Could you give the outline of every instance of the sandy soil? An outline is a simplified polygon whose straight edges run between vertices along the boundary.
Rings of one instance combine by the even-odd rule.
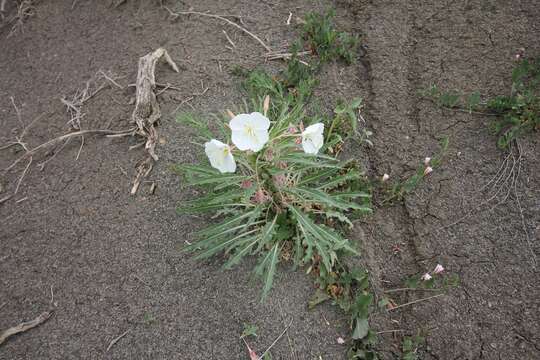
[[[272,350],[275,359],[344,359],[346,348],[335,341],[338,336],[347,337],[346,319],[330,305],[308,311],[306,305],[314,289],[308,276],[284,267],[267,302],[259,303],[259,284],[250,280],[250,261],[231,271],[221,271],[219,258],[202,264],[179,251],[205,219],[175,215],[174,206],[191,195],[169,169],[171,163],[196,161],[200,156],[183,128],[174,122],[174,109],[210,113],[233,107],[242,100],[237,78],[230,74],[235,65],[278,67],[279,63],[264,65],[264,50],[257,42],[223,23],[193,16],[171,21],[157,1],[127,1],[116,9],[107,1],[38,1],[32,17],[9,38],[11,25],[0,27],[0,145],[16,136],[19,124],[10,96],[15,101],[26,124],[41,115],[24,139],[33,147],[69,130],[69,117],[59,98],[72,96],[101,70],[114,75],[122,86],[135,82],[138,58],[163,45],[180,67],[180,74],[158,65],[157,82],[176,85],[181,91],[167,91],[158,97],[164,114],[159,129],[164,141],[157,148],[160,159],[149,179],[158,185],[152,196],[147,182],[136,196],[129,196],[136,163],[143,155],[142,149],[127,151],[136,139],[109,139],[87,136],[77,161],[81,141],[74,139],[39,171],[38,164],[53,157],[51,153],[36,157],[16,197],[0,206],[0,330],[33,318],[50,307],[52,289],[56,306],[54,316],[42,326],[10,339],[0,347],[0,359],[248,359],[245,347],[239,338],[244,322],[257,324],[261,330],[253,346],[260,353],[293,321],[288,333]],[[540,251],[540,174],[538,133],[521,140],[521,172],[515,192],[497,206],[507,192],[456,225],[448,227],[486,198],[479,191],[497,172],[506,154],[496,147],[496,139],[487,128],[488,118],[441,110],[418,97],[417,91],[435,82],[447,89],[480,90],[484,95],[507,93],[515,50],[523,46],[529,56],[540,56],[540,8],[535,1],[306,1],[201,1],[181,1],[176,8],[242,15],[247,27],[275,49],[295,38],[295,27],[285,25],[290,11],[299,18],[309,11],[335,7],[339,28],[361,35],[363,46],[355,65],[331,64],[324,69],[318,94],[329,111],[336,98],[364,97],[367,107],[364,116],[374,133],[374,147],[357,149],[354,155],[363,161],[371,177],[387,173],[398,179],[411,174],[422,159],[436,151],[439,139],[448,135],[451,144],[444,164],[401,204],[376,208],[375,216],[358,221],[351,237],[360,242],[365,255],[355,260],[371,269],[373,287],[379,296],[385,289],[400,287],[408,276],[432,269],[438,262],[461,277],[461,286],[445,296],[389,313],[375,313],[370,321],[375,330],[403,329],[398,335],[381,334],[380,351],[382,359],[400,359],[401,335],[427,331],[427,346],[420,352],[421,359],[540,359],[540,297],[538,269],[534,262]],[[128,128],[134,90],[108,86],[85,105],[82,128]],[[0,178],[0,198],[13,189],[24,165]],[[0,168],[5,168],[21,154],[11,150],[0,152]],[[395,296],[397,303],[417,300],[417,294]],[[128,333],[106,353],[110,341],[129,329]],[[224,28],[237,46],[232,52],[223,33]],[[12,1],[7,1],[6,14],[13,14]],[[184,101],[208,87],[204,95]]]

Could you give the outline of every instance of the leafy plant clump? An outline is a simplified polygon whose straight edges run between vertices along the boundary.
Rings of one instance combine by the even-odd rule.
[[[217,154],[206,151],[211,165],[177,165],[175,170],[185,176],[186,184],[199,188],[203,193],[202,197],[188,202],[177,210],[182,213],[211,212],[219,222],[199,232],[198,241],[187,247],[188,251],[198,252],[197,258],[206,258],[222,252],[226,256],[225,268],[230,268],[249,255],[259,257],[254,273],[263,279],[263,297],[267,295],[274,280],[278,263],[289,263],[296,267],[305,266],[315,278],[317,290],[310,307],[327,300],[338,306],[349,316],[353,340],[349,356],[356,359],[377,359],[372,347],[377,337],[369,328],[368,318],[374,295],[370,294],[367,271],[359,269],[350,269],[341,261],[344,256],[358,253],[357,249],[345,235],[347,229],[352,227],[352,217],[371,212],[371,196],[366,178],[355,161],[342,161],[338,159],[343,143],[350,139],[371,144],[369,140],[370,132],[359,127],[359,112],[362,107],[362,99],[339,100],[331,116],[325,114],[311,102],[314,89],[318,84],[317,74],[325,62],[341,58],[348,62],[353,60],[357,39],[336,31],[331,21],[333,13],[323,15],[308,15],[302,31],[302,38],[293,47],[293,55],[284,70],[274,76],[264,69],[247,70],[237,67],[232,72],[243,78],[243,87],[250,100],[240,111],[246,114],[235,115],[229,112],[206,122],[190,114],[181,114],[179,121],[196,129],[198,144],[219,148]],[[238,136],[237,118],[248,116],[252,122],[244,137],[259,136],[259,145],[245,151],[246,144]],[[305,42],[316,48],[313,52],[320,57],[312,64],[300,60],[296,53],[305,46]],[[255,124],[261,116],[268,120],[267,128],[262,122]],[[221,157],[222,163],[216,164],[216,156]]]
[[[501,148],[508,148],[511,142],[533,131],[540,129],[540,58],[529,60],[520,58],[512,73],[512,86],[508,95],[502,95],[482,101],[479,92],[474,92],[468,96],[456,91],[444,92],[434,85],[420,93],[421,95],[433,101],[440,107],[462,110],[467,112],[494,115],[498,116],[492,123],[492,130],[498,137],[497,145]]]
[[[388,181],[384,179],[385,183],[383,183],[384,189],[386,196],[383,201],[383,204],[390,203],[397,201],[402,201],[406,195],[414,191],[420,182],[435,169],[439,167],[448,148],[449,142],[449,138],[445,137],[440,142],[440,146],[439,153],[432,158],[428,157],[424,159],[423,163],[419,165],[414,173],[403,181]]]
[[[348,64],[354,63],[359,42],[358,37],[336,30],[333,20],[335,14],[333,10],[329,10],[326,14],[311,13],[306,16],[305,21],[303,25],[301,37],[305,44],[313,53],[319,57],[321,63],[326,63],[333,60],[342,59]]]
[[[338,259],[345,254],[357,254],[353,244],[340,233],[336,223],[352,224],[348,216],[353,212],[370,212],[368,193],[357,186],[363,175],[352,162],[342,162],[333,157],[312,152],[307,147],[310,127],[304,128],[303,124],[312,122],[298,106],[290,110],[287,106],[282,109],[275,118],[271,118],[267,142],[257,151],[241,151],[237,146],[222,151],[230,151],[238,167],[234,172],[221,172],[207,165],[177,165],[174,169],[184,175],[186,184],[200,187],[206,194],[177,209],[181,213],[193,213],[210,212],[221,218],[219,222],[199,232],[199,240],[185,249],[199,252],[197,258],[202,259],[224,252],[228,259],[223,267],[231,268],[247,255],[254,255],[260,258],[254,272],[264,279],[263,295],[267,294],[272,285],[277,265],[281,261],[290,261],[296,266],[312,266],[322,276],[331,273]],[[191,124],[198,124],[199,136],[207,140],[206,136],[213,133],[204,121],[190,121]],[[227,143],[232,139],[225,119],[221,119],[217,124]],[[261,103],[256,110],[261,114],[268,113]]]

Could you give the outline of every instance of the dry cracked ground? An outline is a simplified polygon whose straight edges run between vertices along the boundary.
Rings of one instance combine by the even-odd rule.
[[[168,167],[175,162],[196,162],[201,155],[173,114],[193,108],[200,113],[219,112],[243,101],[237,79],[230,72],[236,65],[280,68],[280,63],[265,64],[263,46],[238,30],[214,19],[186,15],[173,21],[157,1],[128,0],[116,7],[109,1],[38,1],[29,17],[8,37],[15,23],[3,24],[0,31],[0,138],[3,144],[20,135],[20,124],[11,97],[25,125],[38,118],[23,137],[31,148],[69,131],[69,116],[60,98],[70,99],[103,71],[122,87],[135,82],[138,58],[163,45],[180,67],[179,74],[160,64],[156,81],[177,87],[158,96],[163,115],[158,131],[162,138],[157,150],[160,159],[148,180],[156,184],[155,194],[149,194],[150,183],[143,183],[136,197],[129,195],[137,161],[143,156],[143,149],[128,150],[138,140],[86,136],[83,147],[79,139],[73,139],[56,155],[50,151],[35,157],[16,196],[0,206],[0,330],[33,318],[55,303],[55,314],[45,323],[0,345],[0,359],[248,359],[244,345],[239,339],[244,323],[258,324],[260,331],[252,345],[260,353],[291,323],[288,333],[271,349],[274,359],[344,359],[346,348],[336,342],[337,336],[347,337],[346,319],[334,308],[324,305],[308,312],[306,304],[314,290],[308,275],[282,266],[277,284],[266,302],[259,302],[259,284],[250,280],[251,260],[231,271],[221,271],[219,258],[201,264],[179,251],[205,219],[175,215],[175,205],[192,196]],[[410,175],[423,158],[436,152],[439,140],[448,135],[451,144],[442,166],[401,203],[377,207],[373,216],[358,221],[350,237],[359,243],[364,254],[356,261],[370,269],[373,288],[379,297],[385,289],[403,286],[404,279],[443,263],[449,273],[458,274],[462,284],[447,295],[389,312],[374,312],[370,325],[380,333],[379,352],[382,359],[399,359],[402,334],[428,333],[426,344],[418,354],[421,359],[540,359],[540,296],[537,258],[540,251],[540,174],[538,133],[521,139],[521,159],[514,164],[520,171],[513,185],[488,186],[508,155],[496,147],[496,140],[487,127],[490,119],[472,114],[442,110],[418,97],[418,90],[435,83],[446,89],[478,90],[488,96],[508,93],[515,50],[524,47],[528,56],[540,56],[540,7],[536,1],[465,0],[461,1],[278,1],[165,1],[171,8],[241,15],[246,27],[277,50],[296,38],[295,17],[335,7],[337,27],[362,36],[362,48],[354,65],[332,64],[325,67],[317,93],[328,112],[337,98],[363,97],[367,106],[363,115],[373,133],[374,147],[358,149],[352,154],[364,163],[369,176],[376,178],[387,172],[395,180]],[[126,129],[133,106],[133,88],[120,88],[105,80],[107,86],[83,106],[82,129]],[[13,191],[26,163],[1,176],[0,198]],[[0,153],[0,168],[5,168],[20,155],[11,148]],[[394,295],[396,303],[406,303],[420,298],[414,292]],[[4,17],[14,15],[14,1],[6,1]],[[110,341],[127,331],[125,335],[107,351]],[[236,47],[232,48],[222,32],[226,30]],[[290,27],[286,23],[291,12],[294,18]]]

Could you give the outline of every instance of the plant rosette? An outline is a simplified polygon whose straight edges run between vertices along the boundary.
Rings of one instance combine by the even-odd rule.
[[[324,124],[316,122],[304,128],[303,123],[310,123],[301,107],[284,104],[278,109],[274,109],[275,119],[269,119],[267,115],[270,104],[267,96],[258,107],[259,111],[234,115],[229,112],[230,120],[220,119],[211,125],[218,125],[223,141],[206,137],[213,134],[210,125],[198,120],[190,119],[185,121],[197,129],[204,146],[209,165],[178,165],[174,168],[183,175],[187,185],[199,187],[203,191],[202,195],[178,208],[179,213],[212,213],[221,220],[197,233],[197,241],[186,247],[187,251],[197,252],[197,258],[202,259],[222,253],[226,255],[225,268],[229,268],[239,263],[242,258],[249,255],[258,256],[259,260],[254,272],[263,278],[263,296],[266,296],[272,285],[277,266],[280,261],[292,261],[295,266],[309,265],[311,270],[322,276],[331,272],[341,255],[358,253],[350,241],[343,236],[340,224],[353,226],[349,216],[355,212],[370,212],[370,194],[362,187],[363,174],[355,166],[324,154]]]

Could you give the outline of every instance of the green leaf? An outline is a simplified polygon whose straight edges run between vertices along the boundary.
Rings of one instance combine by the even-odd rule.
[[[469,111],[470,112],[471,112],[476,109],[481,100],[480,93],[477,91],[476,91],[469,95],[469,96],[467,99],[467,107]]]
[[[240,337],[241,339],[250,336],[257,336],[258,326],[251,324],[245,323],[244,324],[243,323],[244,329]]]
[[[341,175],[335,176],[328,181],[319,185],[317,188],[319,190],[324,190],[333,189],[337,187],[345,184],[349,182],[357,180],[361,178],[361,174],[359,172],[355,171],[349,171],[349,172],[343,175]]]
[[[314,295],[308,303],[308,309],[311,310],[318,305],[330,299],[331,298],[329,294],[327,292],[320,289],[317,289]]]
[[[195,117],[195,115],[191,113],[181,113],[176,116],[176,121],[181,124],[187,125],[195,129],[198,133],[198,137],[204,139],[209,139],[214,138],[213,134],[210,130],[207,123]]]
[[[198,254],[194,259],[203,259],[208,258],[229,247],[239,240],[258,231],[258,229],[254,229],[238,235],[230,239],[223,241],[218,240],[212,244],[208,245],[206,250]],[[191,246],[197,246],[201,242],[190,245]]]
[[[363,338],[367,336],[369,329],[369,324],[367,319],[356,319],[355,323],[355,327],[352,336],[353,339],[358,340]]]
[[[255,274],[262,277],[264,285],[263,284],[262,300],[264,300],[268,294],[272,286],[277,264],[279,260],[280,247],[278,242],[271,249],[263,258],[255,268]]]

